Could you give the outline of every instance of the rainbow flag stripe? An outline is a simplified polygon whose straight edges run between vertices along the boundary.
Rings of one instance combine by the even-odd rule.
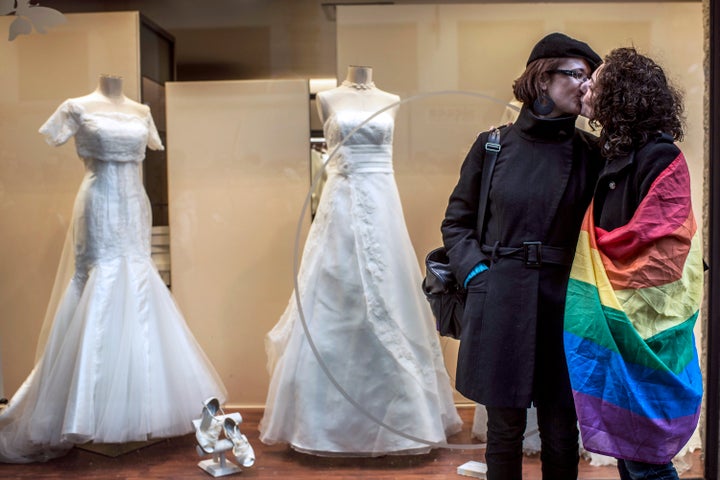
[[[661,464],[670,461],[687,442],[697,426],[702,396],[702,379],[693,332],[702,298],[703,280],[701,244],[691,205],[689,172],[684,157],[681,153],[657,178],[628,224],[607,232],[594,225],[591,205],[584,219],[569,283],[566,304],[564,342],[569,371],[584,448],[590,451],[623,459]]]

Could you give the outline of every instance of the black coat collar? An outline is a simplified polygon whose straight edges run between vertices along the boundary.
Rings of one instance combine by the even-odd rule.
[[[569,139],[574,135],[575,129],[575,123],[577,116],[567,116],[548,119],[539,117],[534,114],[530,108],[523,106],[517,119],[515,125],[522,135],[531,139],[550,141],[561,141]]]
[[[616,174],[634,163],[635,155],[635,151],[633,151],[628,154],[622,157],[616,158],[611,161],[607,162],[600,176],[603,177]]]
[[[638,149],[636,149],[625,155],[612,160],[606,163],[606,165],[601,174],[601,177],[605,177],[609,175],[614,175],[631,165],[635,162],[636,154],[645,148],[660,143],[674,143],[673,137],[665,133],[658,133],[650,138],[643,146]]]

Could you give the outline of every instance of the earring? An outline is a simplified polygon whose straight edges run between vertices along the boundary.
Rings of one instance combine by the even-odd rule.
[[[547,115],[551,113],[555,108],[555,104],[553,100],[547,94],[543,93],[542,95],[533,102],[533,110],[536,114],[541,115]]]

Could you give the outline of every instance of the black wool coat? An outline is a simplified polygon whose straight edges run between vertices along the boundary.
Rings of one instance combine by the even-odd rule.
[[[627,155],[608,162],[600,174],[594,198],[594,218],[596,226],[608,231],[626,225],[635,213],[640,203],[646,196],[652,184],[656,179],[677,157],[681,152],[670,135],[658,133],[650,138],[643,146]]]
[[[469,284],[459,351],[456,379],[456,389],[469,399],[488,406],[522,408],[543,402],[559,402],[569,407],[573,405],[563,346],[563,319],[566,290],[573,255],[582,219],[590,201],[601,164],[595,136],[575,129],[576,116],[542,120],[524,107],[513,126],[501,129],[501,148],[492,177],[484,232],[478,232],[479,189],[488,132],[481,134],[470,150],[461,168],[459,181],[450,197],[442,227],[443,241],[456,277],[462,281],[479,262],[486,262],[490,269],[473,278]],[[540,242],[544,245],[564,249],[570,260],[565,265],[543,262],[541,266],[529,266],[518,256],[492,255],[489,247],[497,245],[497,252],[513,247],[521,249],[523,242]]]

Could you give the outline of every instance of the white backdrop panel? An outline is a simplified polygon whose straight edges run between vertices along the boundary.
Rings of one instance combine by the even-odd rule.
[[[219,372],[229,391],[228,404],[263,405],[269,381],[265,368],[264,336],[278,320],[292,293],[293,242],[302,204],[309,187],[309,92],[306,80],[179,82],[167,84],[168,170],[173,292],[192,330]],[[306,238],[307,214],[301,238]]]

